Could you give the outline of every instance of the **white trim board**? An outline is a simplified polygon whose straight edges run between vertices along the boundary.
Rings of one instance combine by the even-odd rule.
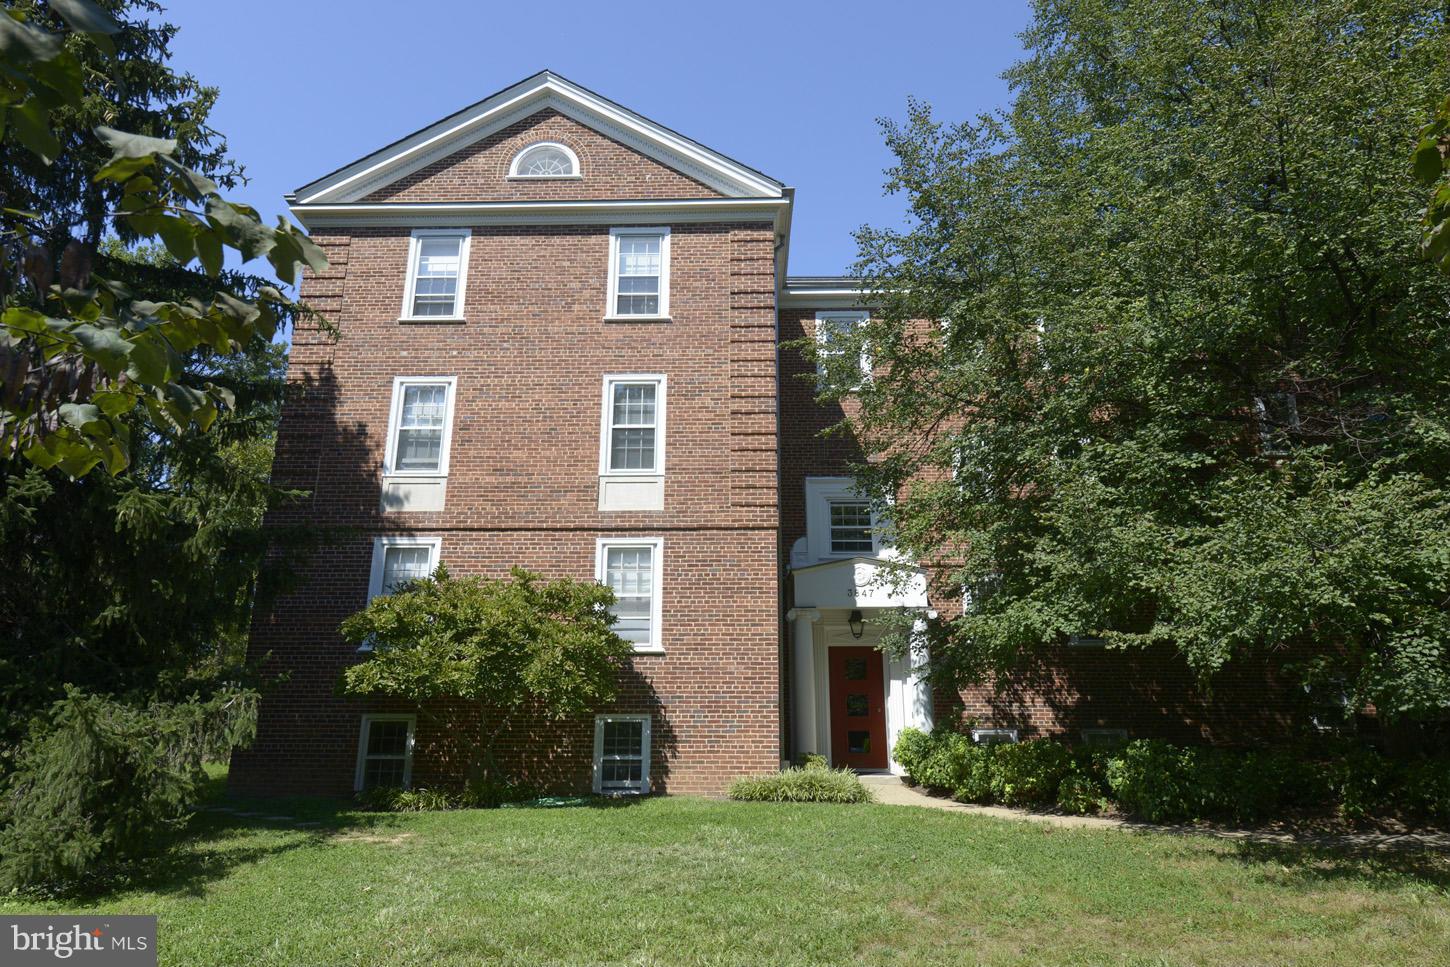
[[[290,210],[303,226],[311,230],[334,227],[371,227],[376,226],[458,228],[503,225],[648,225],[666,223],[762,222],[777,224],[790,203],[779,199],[720,199],[629,200],[623,201],[532,201],[528,202],[291,204]]]
[[[550,108],[706,185],[728,197],[782,197],[783,184],[629,110],[546,69],[398,141],[299,188],[294,195],[303,204],[331,201],[354,201],[537,112]]]

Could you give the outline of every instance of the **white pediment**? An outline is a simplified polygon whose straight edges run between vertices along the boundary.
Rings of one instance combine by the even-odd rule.
[[[732,198],[781,198],[785,187],[779,182],[637,114],[549,71],[544,71],[298,189],[294,194],[296,205],[354,203],[385,186],[548,107]]]
[[[794,569],[794,608],[927,608],[928,604],[925,572],[920,568],[897,561],[868,557],[854,557]]]

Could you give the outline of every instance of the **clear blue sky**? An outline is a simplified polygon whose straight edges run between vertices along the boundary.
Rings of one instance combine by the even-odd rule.
[[[851,233],[862,224],[900,224],[902,202],[882,195],[883,169],[890,163],[875,118],[902,116],[908,94],[928,100],[943,119],[960,120],[1003,106],[1009,93],[999,74],[1021,55],[1017,34],[1028,21],[1027,0],[937,0],[905,3],[795,2],[714,4],[467,0],[385,3],[368,0],[162,0],[178,32],[173,64],[222,90],[213,121],[253,180],[235,196],[269,217],[284,212],[283,193],[546,67],[797,188],[790,274],[835,274],[848,270],[856,254]]]

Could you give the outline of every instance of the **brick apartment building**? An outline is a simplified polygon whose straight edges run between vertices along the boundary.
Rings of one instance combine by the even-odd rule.
[[[286,678],[264,698],[257,742],[235,756],[230,781],[243,791],[347,794],[366,785],[449,782],[451,732],[410,707],[336,696],[339,673],[362,657],[337,634],[338,624],[374,596],[445,561],[454,574],[502,575],[514,564],[552,576],[600,579],[618,592],[619,632],[637,648],[615,706],[584,722],[519,724],[506,739],[507,762],[537,785],[561,790],[719,792],[730,779],[811,751],[860,768],[894,768],[887,753],[900,729],[969,714],[984,741],[1034,733],[1218,735],[1273,718],[1263,680],[1207,705],[1172,658],[1129,658],[1074,642],[1045,681],[934,698],[912,667],[874,649],[873,613],[886,606],[930,607],[924,574],[883,547],[868,505],[851,487],[849,441],[818,436],[841,415],[816,403],[805,359],[780,344],[853,324],[872,309],[846,279],[787,276],[793,189],[548,71],[542,72],[298,189],[288,203],[331,259],[328,271],[306,277],[301,295],[340,328],[340,340],[302,327],[295,334],[274,470],[276,483],[309,491],[310,498],[272,513],[269,524],[340,532],[306,560],[298,587],[255,618],[250,652]]]

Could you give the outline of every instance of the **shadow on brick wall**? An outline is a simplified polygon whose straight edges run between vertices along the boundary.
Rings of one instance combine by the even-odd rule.
[[[1199,681],[1182,657],[1168,648],[1122,651],[1090,646],[1052,649],[1029,657],[1015,673],[981,685],[968,685],[945,703],[946,722],[975,720],[978,724],[1020,729],[1022,738],[1053,735],[1077,742],[1085,729],[1125,729],[1130,738],[1158,737],[1177,741],[1222,744],[1256,744],[1289,739],[1308,722],[1303,693],[1283,672],[1281,655],[1239,659],[1208,681]]]

